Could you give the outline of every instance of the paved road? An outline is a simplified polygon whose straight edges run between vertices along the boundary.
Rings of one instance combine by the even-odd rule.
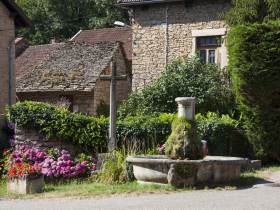
[[[280,187],[266,187],[262,185],[258,185],[254,188],[231,191],[206,191],[186,192],[163,195],[155,195],[132,197],[120,197],[95,200],[82,200],[60,201],[55,201],[13,200],[0,200],[0,210],[54,210],[74,210],[78,209],[87,210],[103,209],[108,210],[112,209],[117,210],[144,210],[148,209],[157,210],[163,210],[168,209],[176,210],[180,209],[201,210],[260,210],[280,210]]]

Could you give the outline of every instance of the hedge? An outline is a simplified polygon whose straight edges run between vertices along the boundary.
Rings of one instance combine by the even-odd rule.
[[[257,149],[257,154],[259,158],[267,156],[276,160],[280,161],[280,110],[280,58],[280,21],[270,22],[264,24],[254,24],[250,26],[238,26],[229,31],[228,38],[229,66],[238,100],[240,104],[239,109],[243,115],[245,120],[244,124],[250,141]]]
[[[102,117],[98,119],[78,113],[73,113],[61,108],[57,108],[52,105],[39,102],[30,102],[26,101],[7,108],[7,116],[9,121],[14,123],[18,126],[23,126],[31,128],[39,132],[45,132],[48,138],[55,138],[61,141],[71,141],[79,144],[83,146],[99,146],[103,148],[107,146],[107,138],[109,127],[109,118]],[[173,119],[178,117],[174,114],[155,113],[151,115],[133,117],[129,116],[121,120],[117,120],[117,136],[120,145],[124,137],[129,140],[134,139],[145,141],[146,148],[150,148],[154,145],[155,146],[164,144],[171,132],[171,126]],[[198,132],[202,138],[208,141],[209,153],[216,155],[228,155],[228,141],[230,138],[230,132],[239,128],[239,122],[230,118],[227,114],[220,117],[216,113],[208,112],[206,116],[199,114],[195,115],[198,126]]]
[[[25,102],[19,103],[7,108],[7,117],[8,121],[15,123],[16,126],[28,127],[35,130],[39,132],[45,132],[48,138],[55,138],[61,141],[71,141],[77,143],[81,145],[100,146],[106,146],[106,140],[105,136],[101,135],[101,128],[99,124],[99,120],[93,117],[92,117],[77,113],[72,113],[67,110],[62,108],[58,108],[50,104],[38,102],[26,101]]]

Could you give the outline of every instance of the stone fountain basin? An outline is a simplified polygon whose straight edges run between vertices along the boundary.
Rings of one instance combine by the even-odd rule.
[[[134,175],[139,183],[148,183],[152,182],[157,183],[170,184],[177,187],[181,187],[190,185],[194,185],[201,182],[215,182],[213,183],[225,182],[238,179],[240,177],[241,167],[243,165],[250,163],[249,159],[233,157],[213,156],[207,156],[201,160],[173,160],[167,159],[167,157],[163,155],[157,155],[153,156],[129,156],[126,160],[131,163],[132,163],[133,167]]]

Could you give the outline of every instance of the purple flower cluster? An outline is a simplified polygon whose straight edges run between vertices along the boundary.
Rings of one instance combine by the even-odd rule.
[[[14,130],[15,128],[15,127],[14,123],[7,122],[7,124],[9,128]]]
[[[14,123],[7,122],[7,124],[9,128],[14,130],[15,132],[15,127]],[[12,139],[11,137],[9,140],[10,145],[13,146],[14,146],[15,136],[14,134]]]
[[[14,163],[28,163],[35,166],[42,168],[42,174],[50,178],[62,176],[63,177],[72,177],[81,174],[89,173],[95,170],[97,161],[94,158],[88,159],[88,161],[82,159],[78,159],[75,161],[70,160],[71,156],[65,150],[59,151],[58,149],[50,150],[48,154],[44,153],[37,149],[29,149],[24,146],[22,146],[17,153],[12,153],[9,158],[8,166],[12,165]]]
[[[10,162],[7,163],[7,165],[11,165],[14,163],[21,163],[25,162],[35,166],[40,167],[40,165],[47,157],[47,155],[43,152],[37,149],[38,150],[33,149],[29,149],[24,146],[22,146],[19,150],[19,152],[17,153],[12,153],[9,158]]]
[[[158,151],[161,152],[165,149],[165,144],[161,145],[163,146],[157,148]]]
[[[9,139],[9,142],[11,146],[14,146],[14,139]]]

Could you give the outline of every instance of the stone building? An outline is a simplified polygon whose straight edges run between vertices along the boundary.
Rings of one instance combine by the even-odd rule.
[[[15,78],[14,64],[15,52],[15,44],[13,41],[15,37],[15,29],[22,28],[35,28],[31,22],[14,2],[13,0],[1,0],[0,3],[0,65],[1,63],[0,72],[0,106],[0,129],[5,122],[5,108],[6,104],[10,104],[10,99],[13,105],[16,101]],[[11,79],[12,83],[11,90],[10,89],[10,70],[12,70],[12,75]],[[10,59],[12,59],[12,66],[10,63]],[[12,42],[12,49],[9,47]],[[13,54],[11,56],[11,49]],[[1,136],[1,130],[0,132],[0,138]]]
[[[84,113],[95,117],[97,106],[103,99],[108,105],[110,101],[110,81],[100,80],[100,75],[110,75],[110,62],[117,62],[117,75],[127,75],[127,80],[117,81],[117,100],[121,101],[127,99],[132,87],[131,74],[131,69],[121,42],[105,42],[97,43],[68,41],[68,42],[37,46],[32,46],[26,49],[17,59],[17,73],[16,88],[17,96],[19,101],[39,101],[53,103],[59,100],[62,95],[71,101],[70,111],[75,111]]]
[[[205,61],[211,63],[217,63],[220,69],[227,65],[226,41],[222,39],[227,33],[228,27],[224,21],[220,18],[218,14],[227,11],[233,7],[230,0],[118,0],[116,6],[122,7],[129,10],[130,17],[132,24],[133,35],[132,42],[133,40],[132,50],[133,90],[149,83],[151,78],[154,79],[158,78],[164,70],[165,65],[171,62],[173,59],[182,58],[193,55],[198,51]]]
[[[130,27],[121,27],[117,28],[110,28],[91,30],[81,30],[71,38],[71,41],[81,41],[97,43],[105,41],[118,41],[123,42],[123,47],[127,57],[128,61],[131,62],[132,58],[132,28]]]

